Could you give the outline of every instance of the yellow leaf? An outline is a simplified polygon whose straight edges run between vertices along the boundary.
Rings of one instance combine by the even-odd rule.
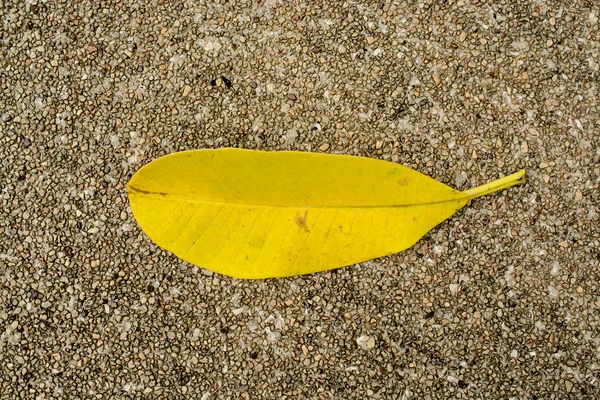
[[[141,168],[128,183],[128,196],[134,216],[146,234],[158,245],[192,264],[233,277],[254,279],[298,275],[333,269],[398,252],[410,247],[431,229],[449,217],[474,198],[524,182],[524,170],[477,188],[460,192],[409,168],[395,163],[361,157],[295,152],[264,152],[235,149],[181,151],[158,159]]]

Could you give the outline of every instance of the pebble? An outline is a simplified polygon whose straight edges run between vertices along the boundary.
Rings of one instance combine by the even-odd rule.
[[[368,350],[373,349],[375,346],[375,338],[371,336],[365,335],[364,335],[357,338],[356,341],[358,345],[361,349]]]
[[[566,381],[565,384],[565,388],[567,393],[571,393],[573,388],[573,384],[569,381]]]
[[[452,294],[456,294],[459,290],[460,289],[460,285],[458,284],[450,284],[449,287],[449,289]]]

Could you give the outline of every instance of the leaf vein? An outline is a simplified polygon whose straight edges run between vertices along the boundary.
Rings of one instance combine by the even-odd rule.
[[[250,237],[252,232],[255,227],[257,222],[263,214],[266,208],[262,208],[259,214],[254,221],[247,234],[245,238],[247,241]],[[234,266],[236,265],[237,261],[240,256],[242,252],[243,246],[242,246],[239,251],[232,264]]]
[[[336,219],[338,215],[340,210],[337,210],[331,222],[328,230],[323,241],[323,244],[319,253],[319,255],[315,264],[314,263],[314,267],[317,267],[324,250],[326,244],[330,237],[329,234],[331,230],[335,223],[335,219]]]
[[[221,206],[211,221],[204,230],[197,238],[192,244],[190,248],[183,253],[184,254],[189,254],[204,235],[206,233],[223,210],[224,206]]]

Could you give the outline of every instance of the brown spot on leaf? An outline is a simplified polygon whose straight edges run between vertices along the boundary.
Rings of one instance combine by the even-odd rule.
[[[307,232],[311,232],[310,231],[307,224],[307,212],[309,211],[305,211],[304,215],[302,215],[298,214],[295,219],[295,222],[299,228],[303,229]]]
[[[404,179],[400,179],[399,181],[398,179],[398,184],[404,186],[402,185],[406,185],[406,181]]]
[[[167,196],[168,194],[169,193],[161,192],[156,192],[148,191],[132,186],[128,185],[127,187],[130,192],[136,192],[140,194],[150,195],[154,195]]]

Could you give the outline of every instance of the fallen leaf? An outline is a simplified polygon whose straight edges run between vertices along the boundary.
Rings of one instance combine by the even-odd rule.
[[[158,159],[146,165],[136,173],[126,186],[133,215],[145,233],[157,244],[192,264],[233,277],[253,279],[299,275],[338,268],[398,252],[410,247],[431,229],[452,215],[474,198],[524,182],[524,170],[471,190],[460,192],[407,167],[395,163],[362,157],[296,152],[264,152],[236,149],[181,151]]]

